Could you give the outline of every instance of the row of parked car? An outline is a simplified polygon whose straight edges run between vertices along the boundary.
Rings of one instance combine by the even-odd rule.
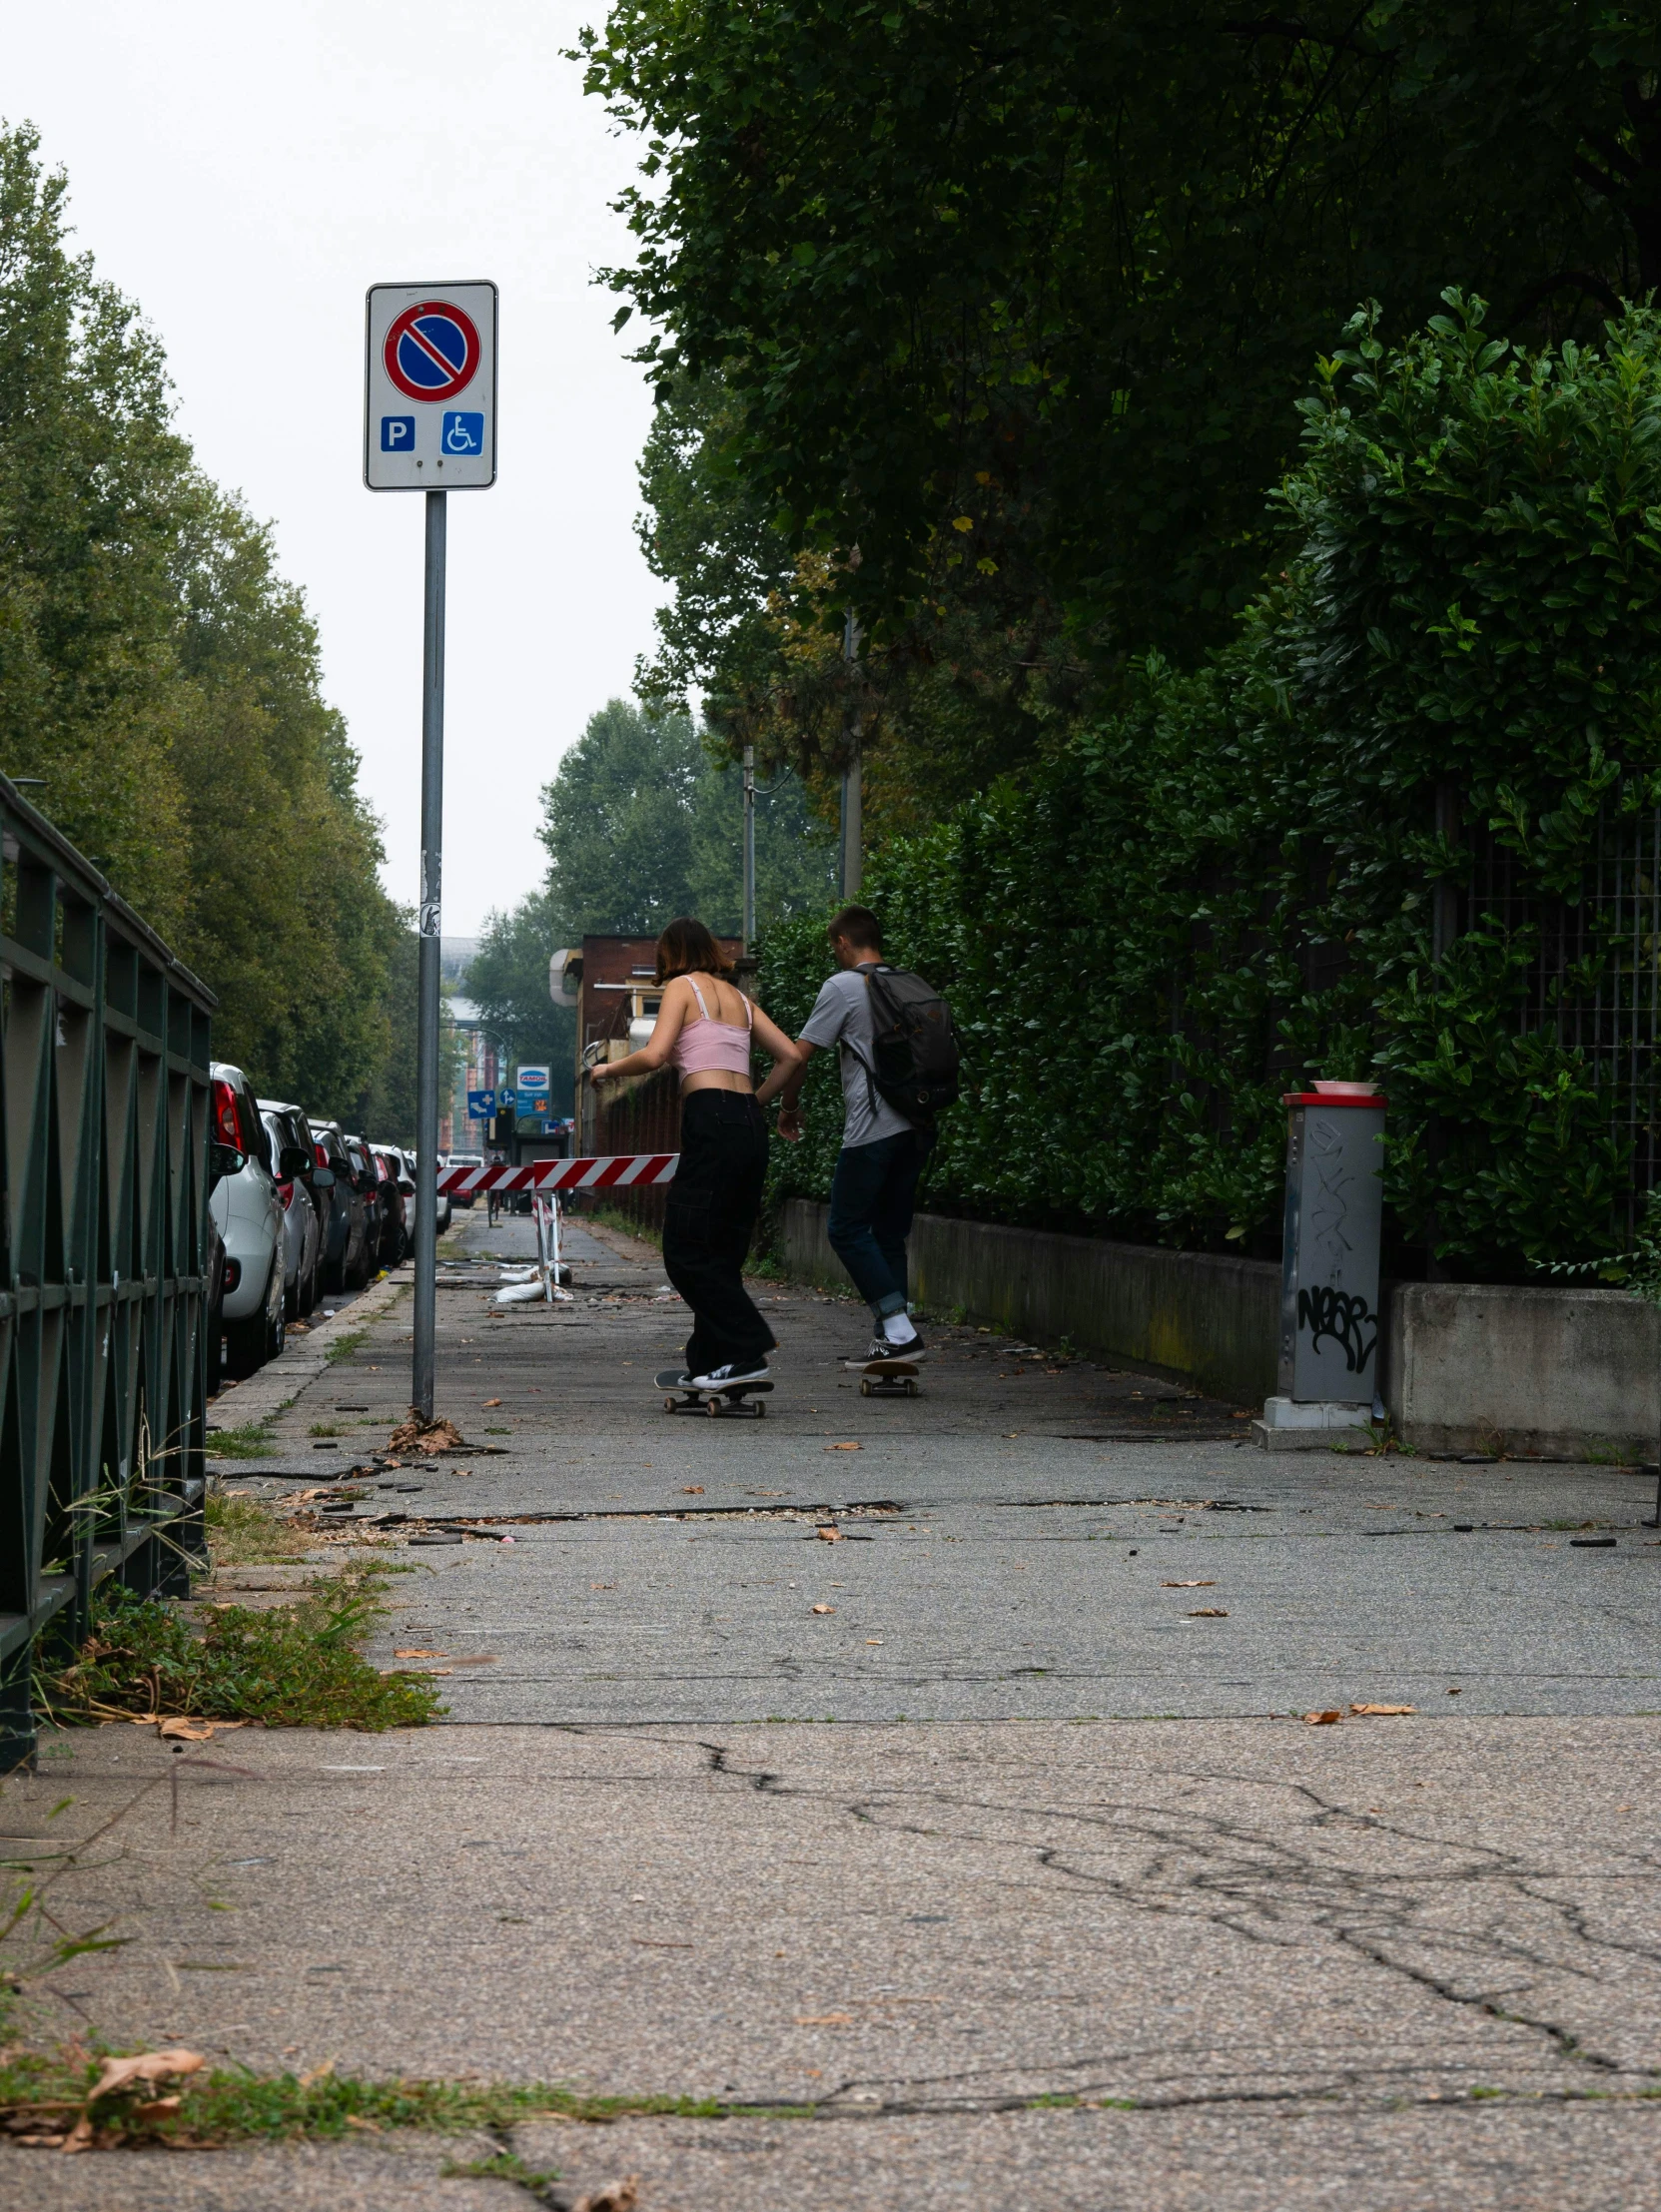
[[[399,1265],[414,1241],[415,1155],[396,1145],[371,1142],[345,1131],[335,1119],[313,1119],[296,1104],[256,1098],[242,1069],[217,1062],[211,1068],[211,1218],[224,1249],[217,1297],[210,1292],[209,1387],[252,1373],[283,1350],[289,1322],[309,1315],[321,1297],[361,1288],[381,1270]]]

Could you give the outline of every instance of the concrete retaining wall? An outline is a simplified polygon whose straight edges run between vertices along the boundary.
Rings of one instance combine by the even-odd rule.
[[[1404,1439],[1425,1451],[1502,1448],[1519,1456],[1654,1458],[1661,1411],[1661,1310],[1617,1290],[1410,1283],[1389,1288],[1384,1374],[1384,1399]]]
[[[1192,1379],[1205,1391],[1246,1405],[1260,1402],[1273,1388],[1280,1270],[1269,1263],[1168,1250],[923,1214],[917,1217],[910,1246],[913,1297],[932,1312],[961,1307],[971,1316],[1052,1345],[1067,1337],[1084,1348]],[[784,1207],[783,1255],[788,1272],[800,1279],[844,1287],[848,1279],[825,1234],[827,1206],[796,1198]]]
[[[1505,1450],[1520,1456],[1654,1458],[1661,1421],[1661,1311],[1618,1290],[1401,1283],[1385,1285],[1381,1395],[1403,1440],[1423,1451]],[[913,1294],[930,1311],[953,1309],[1051,1345],[1069,1337],[1078,1347],[1191,1379],[1203,1390],[1243,1405],[1257,1404],[1274,1390],[1280,1269],[1268,1263],[919,1215],[911,1239]],[[785,1267],[797,1278],[844,1288],[848,1277],[827,1242],[825,1205],[796,1198],[783,1209],[782,1240]]]

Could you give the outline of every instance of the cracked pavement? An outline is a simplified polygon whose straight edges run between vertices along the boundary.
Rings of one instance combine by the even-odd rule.
[[[889,2198],[928,2207],[1040,2197],[1059,2207],[1603,2207],[1661,2205],[1661,1934],[1655,1904],[1658,1740],[1652,1494],[1617,1469],[1265,1458],[1233,1444],[1233,1409],[1180,1399],[1168,1382],[1020,1355],[954,1328],[915,1402],[832,1397],[858,1310],[789,1292],[774,1409],[754,1425],[664,1418],[642,1383],[682,1324],[641,1246],[580,1238],[576,1304],[490,1320],[472,1289],[440,1294],[440,1395],[480,1454],[361,1479],[360,1517],[389,1509],[478,1530],[460,1545],[405,1549],[414,1522],[354,1529],[409,1565],[385,1647],[439,1650],[450,1725],[379,1738],[247,1732],[178,1754],[137,1730],[58,1737],[3,1803],[14,1836],[66,1795],[74,1835],[130,1810],[57,1893],[77,1925],[114,1915],[134,1940],[52,1977],[62,2022],[275,2067],[556,2080],[599,2092],[709,2095],[762,2108],[747,2119],[517,2127],[510,2147],[584,2187],[632,2171],[646,2212]],[[121,2202],[137,2207],[453,2206],[530,2200],[515,2184],[440,2177],[442,2159],[492,2151],[411,2140],[120,2158]],[[329,1412],[353,1464],[401,1408],[407,1301],[287,1415],[270,1467],[232,1470],[233,1485],[281,1492],[317,1475],[308,1429]],[[0,2178],[43,2208],[112,2202],[111,2161],[2,2152]],[[1312,1728],[1293,1713],[1372,1700],[1423,1710]],[[508,1250],[521,1225],[478,1219],[462,1241]]]

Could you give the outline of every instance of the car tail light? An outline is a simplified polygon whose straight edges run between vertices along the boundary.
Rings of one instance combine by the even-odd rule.
[[[242,1264],[239,1259],[228,1256],[225,1262],[223,1284],[224,1291],[228,1293],[236,1290],[240,1284]]]
[[[292,1206],[294,1199],[295,1185],[293,1180],[287,1180],[278,1182],[277,1186],[285,1211]]]
[[[313,1147],[317,1166],[327,1168],[330,1164],[328,1151],[326,1146],[319,1142],[315,1142]]]
[[[239,1124],[238,1104],[233,1087],[224,1079],[215,1079],[212,1084],[212,1117],[217,1140],[235,1150],[244,1151],[248,1149]]]

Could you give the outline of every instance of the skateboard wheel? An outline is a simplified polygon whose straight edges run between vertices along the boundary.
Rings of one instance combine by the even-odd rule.
[[[905,1383],[905,1391],[908,1396],[915,1397],[918,1393],[918,1385],[915,1379],[908,1378]]]
[[[710,1417],[719,1417],[720,1411],[720,1400],[712,1396],[706,1402],[706,1411]]]
[[[755,1417],[760,1418],[764,1418],[766,1414],[766,1407],[764,1402],[758,1399],[754,1404]]]
[[[860,1387],[861,1395],[866,1398],[873,1394],[873,1385],[869,1377],[862,1377]]]
[[[676,1406],[676,1399],[672,1396],[665,1396],[663,1403],[665,1412],[674,1413]]]

